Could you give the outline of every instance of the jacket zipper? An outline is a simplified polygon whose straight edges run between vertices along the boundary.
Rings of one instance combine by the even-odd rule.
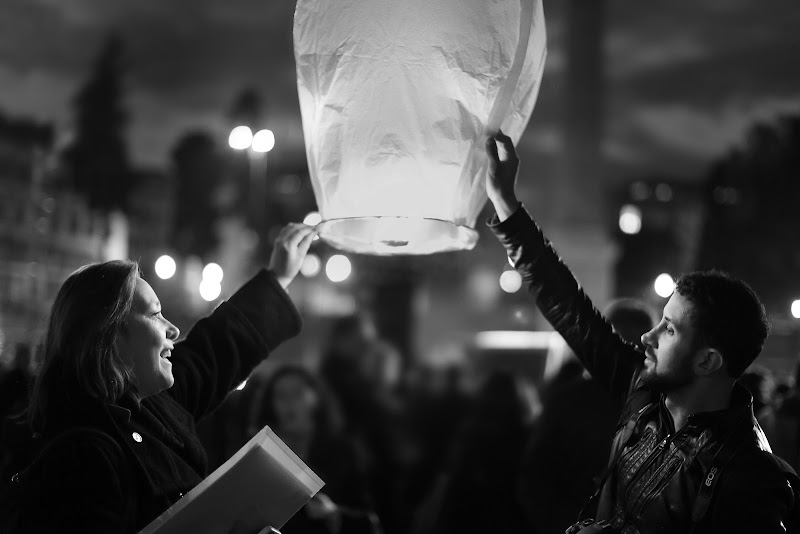
[[[678,431],[673,434],[668,433],[654,450],[652,451],[650,456],[646,462],[638,469],[636,474],[631,480],[625,491],[625,501],[626,503],[630,489],[637,480],[641,477],[643,472],[655,461],[655,459],[659,457],[665,448],[671,444],[676,438],[684,432],[688,425],[686,425]],[[658,450],[656,454],[656,449]]]
[[[651,451],[648,457],[642,465],[638,469],[625,488],[625,494],[622,503],[628,502],[628,499],[631,489],[635,484],[643,475],[646,470],[660,455],[669,439],[668,435]]]
[[[679,469],[683,462],[680,458],[673,458],[658,474],[660,474],[662,478],[658,482],[653,489],[650,490],[635,510],[634,517],[639,519],[645,509],[650,503],[666,486],[676,471]]]

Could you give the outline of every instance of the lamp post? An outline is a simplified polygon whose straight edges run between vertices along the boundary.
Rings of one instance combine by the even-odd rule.
[[[267,165],[267,154],[274,148],[275,140],[273,132],[268,129],[261,129],[254,133],[248,126],[236,126],[229,135],[229,146],[236,150],[246,150],[248,159],[248,219],[254,230],[259,231],[263,230],[263,213],[265,208],[266,190],[265,180]]]

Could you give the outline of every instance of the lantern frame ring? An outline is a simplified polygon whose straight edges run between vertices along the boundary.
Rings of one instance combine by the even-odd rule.
[[[363,216],[325,219],[315,227],[320,238],[335,248],[363,254],[386,256],[413,255],[424,255],[436,252],[467,250],[473,249],[478,239],[478,232],[469,226],[456,224],[451,221],[435,218],[392,216]],[[418,237],[409,240],[409,235]],[[402,236],[401,240],[394,237]]]

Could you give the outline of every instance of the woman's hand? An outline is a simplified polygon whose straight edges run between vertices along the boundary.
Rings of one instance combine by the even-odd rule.
[[[496,135],[487,139],[486,147],[489,158],[489,170],[486,181],[486,190],[489,199],[492,203],[501,223],[517,210],[519,204],[516,197],[515,188],[519,164],[518,158],[512,140],[500,131]],[[502,145],[505,155],[505,159],[501,160],[498,151],[498,144]]]
[[[314,227],[300,223],[290,223],[282,229],[275,241],[269,265],[269,269],[273,272],[282,287],[286,288],[298,273],[316,232]]]

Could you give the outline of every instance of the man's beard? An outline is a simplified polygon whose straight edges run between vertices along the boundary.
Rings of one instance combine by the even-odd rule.
[[[674,369],[666,373],[657,373],[657,367],[655,363],[651,368],[645,367],[641,373],[640,378],[640,385],[648,389],[661,393],[668,393],[681,388],[691,383],[693,376],[690,366]]]

